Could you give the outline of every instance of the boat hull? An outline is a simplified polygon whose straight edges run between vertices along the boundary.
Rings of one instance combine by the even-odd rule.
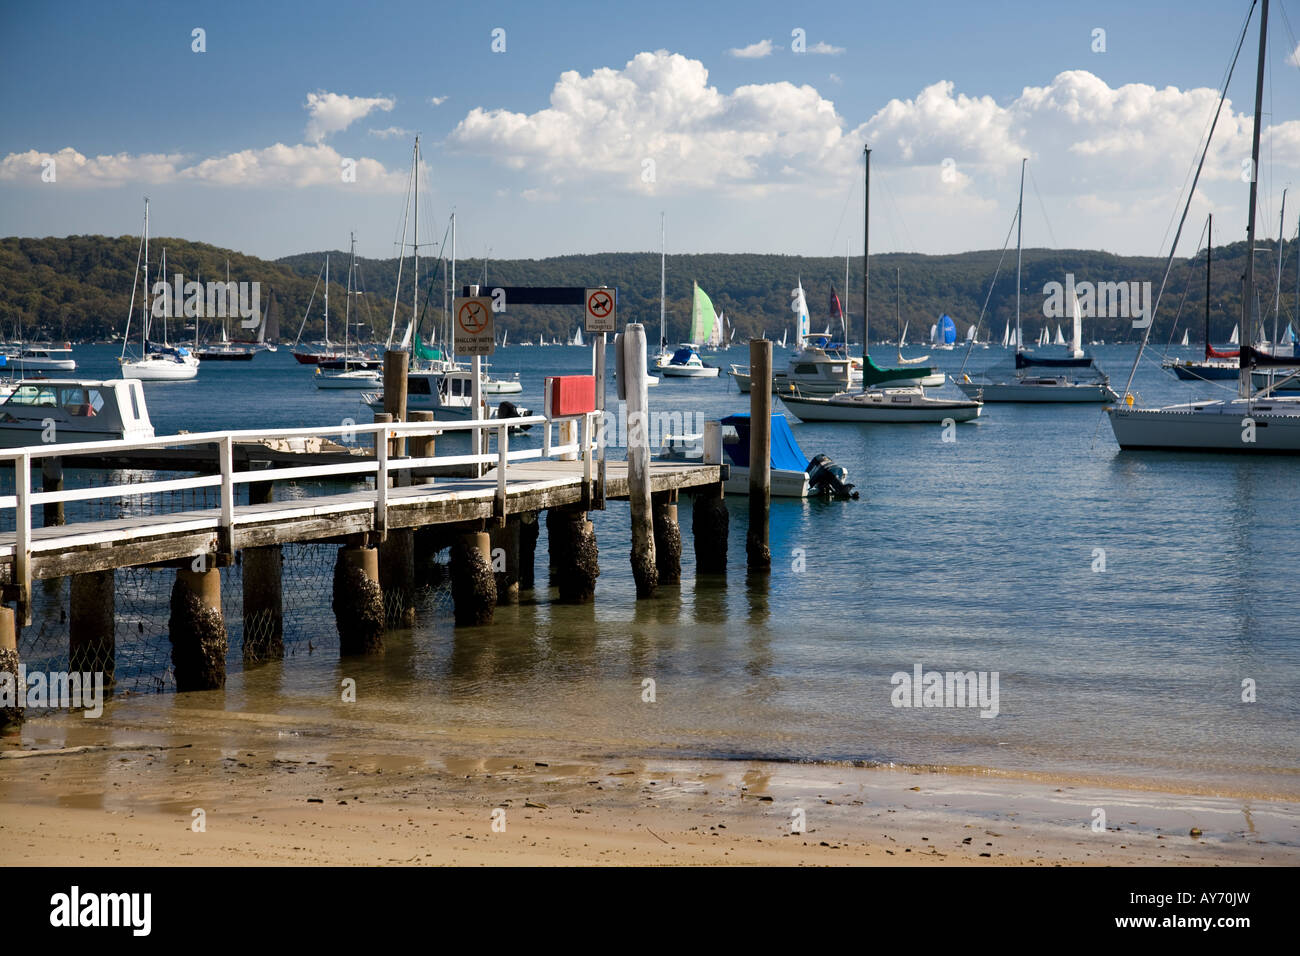
[[[1023,403],[1101,403],[1117,401],[1119,396],[1106,384],[1069,384],[1037,385],[1006,383],[987,384],[964,382],[958,382],[957,386],[966,396],[986,402]]]
[[[224,351],[220,350],[214,351],[203,350],[198,352],[197,356],[201,361],[210,362],[228,362],[251,361],[255,354],[253,350],[243,351]]]
[[[1120,406],[1107,408],[1108,415],[1116,440],[1122,450],[1155,450],[1247,454],[1300,454],[1300,399],[1277,399],[1259,403],[1251,407],[1239,402],[1215,402],[1177,406],[1166,409],[1137,409]],[[1269,411],[1280,406],[1290,409],[1290,414],[1273,414]]]
[[[195,379],[198,372],[198,365],[178,362],[136,362],[122,364],[122,377],[136,379],[142,381],[182,381]]]
[[[382,386],[382,379],[376,374],[355,376],[350,373],[343,373],[336,375],[316,375],[315,384],[318,389],[329,390],[353,390],[368,391]]]
[[[1175,363],[1169,366],[1180,380],[1189,381],[1203,381],[1236,380],[1239,376],[1239,370],[1238,366],[1220,365],[1203,365],[1192,363]]]
[[[76,361],[72,359],[30,358],[19,357],[11,360],[12,365],[25,371],[42,370],[74,371],[76,367]]]
[[[720,370],[716,367],[704,366],[700,367],[667,365],[659,368],[658,371],[661,376],[673,378],[710,378],[717,377]]]
[[[780,400],[803,422],[828,421],[875,423],[922,423],[967,422],[979,417],[983,404],[977,401],[964,401],[923,397],[904,401],[902,396],[889,396],[886,389],[880,401],[836,402],[828,398],[780,395]]]
[[[784,469],[770,468],[770,495],[774,497],[797,498],[807,498],[809,490],[809,481],[807,472]],[[732,494],[748,495],[750,470],[747,466],[738,466],[733,464],[729,466],[729,477],[724,483],[724,492]]]

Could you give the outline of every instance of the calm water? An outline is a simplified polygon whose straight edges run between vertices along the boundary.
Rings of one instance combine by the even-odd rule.
[[[385,659],[338,664],[329,614],[308,621],[319,653],[244,673],[232,668],[228,705],[303,713],[335,711],[339,673],[375,679],[348,716],[428,728],[542,737],[577,751],[873,761],[1129,778],[1167,785],[1298,795],[1300,632],[1294,565],[1300,516],[1296,460],[1118,452],[1104,415],[1096,406],[992,406],[945,444],[940,426],[793,425],[805,453],[825,452],[847,467],[864,496],[859,502],[772,502],[772,576],[753,582],[744,575],[745,499],[731,498],[731,573],[725,586],[694,586],[689,501],[682,502],[684,584],[651,602],[634,601],[625,504],[593,515],[602,551],[596,602],[587,608],[554,605],[543,588],[521,607],[499,609],[495,628],[455,630],[442,600],[427,598],[415,632],[392,635]],[[145,386],[157,430],[290,426],[372,420],[353,395],[315,390],[310,372],[282,349],[244,366],[209,363],[195,382]],[[999,672],[1000,714],[983,720],[977,710],[894,708],[890,676],[920,663],[927,669]],[[590,370],[589,349],[512,347],[496,356],[496,373],[522,372],[526,391],[518,401],[540,410],[542,374]],[[651,409],[719,415],[749,407],[724,376],[716,380],[663,382],[650,393]],[[1204,395],[1215,386],[1187,387],[1148,363],[1136,381],[1144,401],[1164,403]],[[79,347],[80,376],[113,375],[115,349]],[[1134,353],[1128,346],[1093,349],[1121,391]],[[974,352],[974,370],[1006,355],[994,349]],[[642,679],[656,680],[657,703],[641,702]],[[938,365],[955,370],[964,353],[935,353]],[[1240,702],[1246,678],[1256,681],[1258,703]],[[538,548],[538,582],[546,578],[544,537]],[[711,361],[747,362],[738,347]],[[1093,571],[1103,548],[1106,571]]]

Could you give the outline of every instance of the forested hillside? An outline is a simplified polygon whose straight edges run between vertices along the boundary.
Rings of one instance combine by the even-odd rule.
[[[138,237],[75,236],[66,238],[0,239],[0,338],[102,340],[123,332],[139,245]],[[815,330],[827,324],[830,286],[844,296],[845,261],[841,259],[753,254],[669,255],[667,262],[667,338],[680,341],[688,328],[692,281],[698,282],[743,336],[765,333],[777,339],[792,323],[789,292],[800,279],[806,291]],[[909,340],[918,341],[937,316],[945,312],[955,318],[960,336],[989,300],[984,326],[997,338],[1015,310],[1015,253],[993,250],[941,256],[896,253],[871,257],[871,339],[895,339],[895,281],[897,275],[901,318],[910,322]],[[165,247],[169,274],[181,271],[187,279],[223,279],[228,258],[232,281],[259,281],[283,342],[295,339],[326,254],[306,253],[270,261],[184,239],[156,237],[150,243],[151,273]],[[645,321],[658,335],[660,255],[650,252],[562,256],[537,260],[489,260],[486,277],[490,285],[588,286],[604,284],[618,288],[620,321]],[[1043,323],[1044,285],[1073,273],[1077,282],[1150,282],[1158,290],[1164,260],[1091,251],[1032,249],[1023,253],[1022,310],[1029,339]],[[365,293],[354,301],[354,333],[367,340],[384,340],[393,320],[397,260],[358,259],[359,284]],[[1191,325],[1193,342],[1200,338],[1205,298],[1204,251],[1176,261],[1153,335],[1163,342],[1182,303],[1179,330]],[[1245,242],[1214,250],[1211,305],[1213,337],[1224,341],[1239,318]],[[569,336],[582,318],[576,309],[520,308],[497,320],[513,340]],[[443,286],[439,260],[421,260],[421,297],[424,335],[441,328]],[[1257,262],[1261,316],[1271,333],[1275,292],[1276,246],[1261,242]],[[331,255],[331,338],[341,339],[348,256],[336,250]],[[1281,309],[1282,325],[1296,320],[1296,243],[1286,244]],[[1128,318],[1087,321],[1084,338],[1123,341],[1137,337]],[[861,339],[861,257],[849,262],[853,340]],[[411,313],[411,263],[406,260],[396,318],[399,335]],[[458,283],[482,282],[484,261],[469,259],[456,263]],[[307,325],[307,337],[320,338],[324,299],[319,289]],[[1001,257],[1001,272],[990,297],[989,288]]]

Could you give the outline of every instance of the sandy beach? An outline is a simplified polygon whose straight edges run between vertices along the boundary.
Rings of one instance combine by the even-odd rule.
[[[1038,781],[981,774],[809,764],[574,756],[566,746],[541,740],[509,741],[494,734],[417,736],[374,725],[194,708],[176,709],[155,699],[130,708],[130,727],[61,715],[34,720],[0,749],[0,865],[353,865],[357,864],[546,865],[1218,865],[1293,864],[1300,860],[1300,805],[1292,801]],[[1105,831],[1092,828],[1098,808],[1106,812]]]

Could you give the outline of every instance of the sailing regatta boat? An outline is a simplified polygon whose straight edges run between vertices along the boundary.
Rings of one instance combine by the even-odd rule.
[[[154,306],[155,311],[161,306],[160,316],[163,320],[163,343],[159,345],[149,340],[151,312],[149,301],[150,290],[148,272],[149,202],[146,197],[140,260],[137,264],[137,281],[143,268],[142,329],[141,335],[142,349],[140,358],[128,358],[128,344],[130,340],[130,314],[134,305],[134,283],[122,353],[119,359],[122,377],[150,381],[176,381],[193,379],[198,374],[199,361],[186,348],[168,346],[166,336],[166,320],[171,311],[171,295],[160,295]],[[164,250],[159,274],[165,276],[166,271]]]
[[[827,397],[801,394],[797,391],[778,393],[781,401],[802,421],[839,421],[865,423],[969,421],[979,416],[983,402],[935,398],[928,395],[920,385],[882,387],[867,378],[872,375],[901,373],[914,378],[920,369],[879,369],[869,357],[868,301],[866,292],[869,288],[869,188],[870,148],[864,146],[864,162],[866,170],[866,187],[864,194],[864,389],[856,391],[844,391]]]
[[[692,317],[689,342],[680,344],[666,364],[660,365],[658,371],[664,376],[676,378],[702,378],[717,377],[719,370],[717,366],[708,365],[701,360],[698,351],[700,342],[708,340],[716,323],[716,315],[711,300],[698,284],[693,282],[693,294]]]
[[[795,351],[788,359],[784,370],[773,369],[773,393],[794,390],[800,394],[830,395],[849,390],[853,384],[853,371],[846,349],[832,342],[829,332],[814,334],[809,333],[810,322],[805,294],[800,279],[792,294],[792,310],[796,316],[796,330]],[[736,382],[740,392],[747,393],[751,390],[750,367],[732,364],[729,372]],[[832,291],[832,312],[838,305],[838,299]]]
[[[1081,317],[1077,299],[1073,302],[1074,324],[1072,348],[1068,357],[1052,358],[1027,354],[1022,348],[1023,336],[1021,322],[1021,272],[1024,176],[1027,159],[1022,162],[1019,199],[1016,216],[1017,230],[1016,308],[1014,337],[1015,349],[1015,375],[996,380],[972,381],[967,374],[955,383],[968,396],[994,402],[1077,403],[1114,401],[1118,396],[1110,389],[1108,379],[1081,349]],[[1085,369],[1091,369],[1095,375],[1087,381],[1078,381],[1074,376]],[[1032,373],[1034,368],[1057,370],[1054,374]],[[1047,333],[1045,328],[1039,340],[1042,345]]]
[[[1248,453],[1300,453],[1300,396],[1276,394],[1280,387],[1296,377],[1296,372],[1277,380],[1258,393],[1252,391],[1251,376],[1254,369],[1300,368],[1300,361],[1293,357],[1283,358],[1243,345],[1238,356],[1238,394],[1234,398],[1195,402],[1159,408],[1139,408],[1129,388],[1151,331],[1148,327],[1126,386],[1124,404],[1107,409],[1113,432],[1121,449],[1156,449],[1178,451],[1214,451]],[[1257,202],[1257,177],[1250,177],[1245,270],[1241,324],[1250,329],[1255,296],[1254,260]],[[1262,0],[1252,139],[1252,168],[1258,170],[1269,0]],[[1217,112],[1200,161],[1203,167],[1218,116]],[[1201,171],[1199,165],[1188,196],[1189,206]],[[1169,253],[1172,261],[1179,237],[1176,233]],[[1220,110],[1228,87],[1226,83],[1218,105]]]
[[[229,340],[226,320],[223,316],[221,323],[219,344],[210,343],[197,350],[197,357],[202,361],[249,361],[253,358],[255,350],[247,346],[233,343]],[[229,260],[226,259],[226,285],[230,288]]]
[[[323,361],[334,360],[340,357],[329,340],[328,332],[329,266],[329,255],[327,252],[323,268],[324,276],[324,339],[313,347],[305,347],[300,345],[305,326],[310,310],[310,302],[291,352],[297,362],[301,364],[316,365]],[[318,284],[321,279],[318,274]]]
[[[1180,343],[1182,347],[1189,347],[1189,331],[1185,330],[1181,343]]]
[[[940,350],[953,350],[956,339],[956,331],[955,324],[949,315],[945,314],[931,327],[931,347]]]
[[[365,368],[349,367],[350,333],[350,306],[352,298],[360,293],[355,290],[354,280],[355,266],[355,233],[351,237],[351,247],[349,268],[347,282],[347,297],[345,307],[345,339],[341,370],[326,372],[318,366],[315,379],[317,389],[372,389],[381,385],[382,380],[380,371]]]
[[[1210,340],[1210,296],[1212,261],[1212,215],[1207,218],[1205,324],[1205,355],[1203,360],[1176,360],[1163,362],[1161,366],[1172,370],[1179,379],[1187,381],[1211,381],[1236,379],[1239,373],[1238,350],[1222,351],[1215,349]],[[1183,345],[1188,344],[1188,336],[1185,330]],[[1237,330],[1234,326],[1233,341],[1237,336]]]

